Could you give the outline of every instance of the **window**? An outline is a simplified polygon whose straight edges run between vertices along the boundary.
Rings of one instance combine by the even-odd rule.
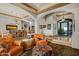
[[[66,19],[63,21],[64,20],[59,20],[58,23],[58,35],[63,36],[71,36],[72,34],[72,19]]]

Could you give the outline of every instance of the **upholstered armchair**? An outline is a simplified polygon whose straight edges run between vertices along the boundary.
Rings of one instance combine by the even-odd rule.
[[[35,44],[40,44],[47,45],[48,43],[46,39],[45,39],[43,34],[35,34],[33,38],[35,42]]]
[[[23,51],[23,47],[21,46],[21,42],[20,41],[17,42],[20,42],[19,44],[15,42],[15,41],[11,35],[8,35],[4,37],[2,41],[4,42],[0,43],[7,49],[8,53],[12,56],[16,56],[20,55]]]

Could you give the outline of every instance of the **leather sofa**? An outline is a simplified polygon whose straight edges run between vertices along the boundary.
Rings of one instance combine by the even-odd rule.
[[[4,46],[7,50],[7,54],[8,53],[12,56],[17,56],[22,54],[23,52],[23,47],[21,46],[21,42],[20,44],[16,43],[12,36],[13,35],[8,35],[6,36],[1,39],[0,40],[1,40],[0,45]],[[20,42],[19,40],[18,42]]]

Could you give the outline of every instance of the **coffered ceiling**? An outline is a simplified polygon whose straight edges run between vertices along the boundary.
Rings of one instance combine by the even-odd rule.
[[[34,15],[36,14],[36,15],[44,12],[58,8],[62,6],[67,5],[67,3],[6,3],[8,4],[4,3],[2,4],[0,4],[0,14],[9,16],[14,17],[21,19],[26,18],[28,19],[36,17]],[[28,15],[33,15],[31,16],[30,16]],[[33,16],[34,16],[35,17],[31,17]]]
[[[38,11],[40,11],[49,7],[50,6],[57,4],[55,3],[29,3],[28,5],[33,7],[34,8]]]
[[[17,4],[15,3],[13,4],[24,9],[28,11],[33,13],[38,14],[45,12],[49,10],[52,10],[63,6],[68,4],[70,3],[19,3]]]

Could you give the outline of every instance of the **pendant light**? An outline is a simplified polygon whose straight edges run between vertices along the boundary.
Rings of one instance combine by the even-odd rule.
[[[64,15],[63,13],[63,17],[62,21],[65,21]]]

